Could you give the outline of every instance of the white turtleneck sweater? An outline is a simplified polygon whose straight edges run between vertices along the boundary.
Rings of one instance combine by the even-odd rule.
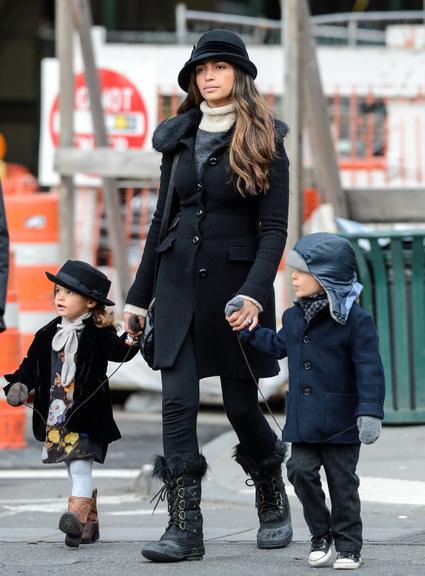
[[[210,108],[205,100],[199,105],[203,115],[197,131],[194,153],[194,161],[198,176],[201,176],[203,166],[211,154],[215,149],[219,148],[227,132],[234,124],[236,117],[233,103],[220,107]]]

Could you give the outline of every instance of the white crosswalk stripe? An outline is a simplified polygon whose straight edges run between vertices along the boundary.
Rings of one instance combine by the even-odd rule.
[[[391,505],[402,505],[425,506],[425,482],[400,479],[367,477],[360,477],[360,486],[359,491],[362,502],[370,502]],[[240,494],[254,494],[254,488],[240,490]],[[286,487],[288,495],[294,495],[294,491],[291,485]],[[323,483],[323,489],[328,497],[329,493],[326,483]]]

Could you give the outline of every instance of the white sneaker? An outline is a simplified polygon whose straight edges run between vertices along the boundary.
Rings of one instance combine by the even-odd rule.
[[[343,569],[347,570],[352,569],[358,569],[361,564],[361,558],[360,554],[356,553],[344,552],[338,552],[337,557],[333,565],[333,569]]]
[[[320,567],[329,566],[331,563],[332,554],[332,550],[331,545],[332,539],[330,535],[325,535],[327,536],[317,539],[313,538],[308,558],[308,562],[311,567]]]

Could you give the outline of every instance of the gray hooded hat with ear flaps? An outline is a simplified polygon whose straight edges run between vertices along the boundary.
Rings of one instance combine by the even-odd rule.
[[[352,305],[364,287],[357,280],[355,254],[348,240],[335,234],[320,232],[305,236],[299,240],[288,254],[286,261],[287,265],[298,270],[312,274],[325,290],[329,303],[330,314],[334,320],[341,324],[346,323]]]

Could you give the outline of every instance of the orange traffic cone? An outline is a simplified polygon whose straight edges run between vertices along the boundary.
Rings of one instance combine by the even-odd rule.
[[[21,340],[19,330],[19,311],[15,280],[15,263],[13,254],[11,251],[9,263],[9,275],[7,295],[5,315],[6,331],[0,334],[0,375],[15,371],[19,365],[21,358]],[[9,406],[5,399],[0,397],[0,449],[18,449],[26,447],[25,434],[26,411],[24,406],[16,407]]]

